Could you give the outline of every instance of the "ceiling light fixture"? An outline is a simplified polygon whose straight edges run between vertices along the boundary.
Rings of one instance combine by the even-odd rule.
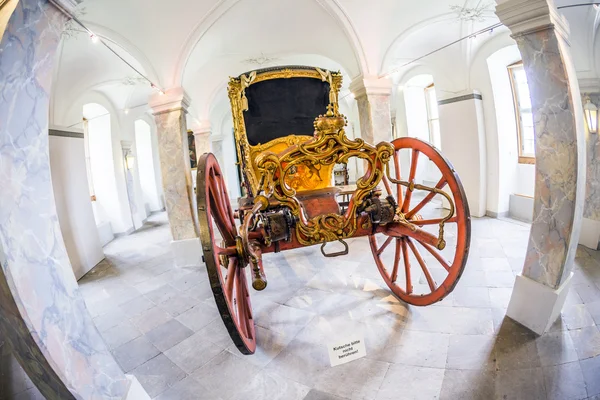
[[[97,44],[99,41],[98,35],[97,37],[94,33],[90,34],[90,38],[92,42],[92,43]]]

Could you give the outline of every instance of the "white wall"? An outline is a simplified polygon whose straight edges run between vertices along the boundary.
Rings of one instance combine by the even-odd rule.
[[[135,132],[137,155],[137,164],[139,173],[141,190],[143,195],[143,199],[145,207],[147,213],[163,209],[157,185],[154,167],[155,163],[153,152],[152,139],[152,132],[149,124],[141,119],[135,122]]]
[[[75,130],[75,134],[82,135],[78,138],[55,136],[57,132],[51,130],[49,140],[51,175],[58,216],[61,230],[67,251],[76,279],[80,278],[104,258],[101,242],[97,231],[91,204],[87,179],[83,132]]]

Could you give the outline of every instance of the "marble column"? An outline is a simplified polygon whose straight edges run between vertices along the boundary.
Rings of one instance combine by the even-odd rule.
[[[195,205],[187,136],[187,129],[185,116],[189,105],[189,99],[181,87],[167,90],[165,94],[156,93],[151,96],[149,103],[153,110],[157,128],[159,154],[164,195],[169,222],[173,239],[172,244],[176,265],[180,267],[201,265],[202,253],[198,235],[198,227],[194,212]]]
[[[522,55],[530,89],[535,128],[536,178],[533,221],[523,272],[517,278],[507,312],[508,316],[539,334],[546,332],[559,315],[565,300],[571,281],[573,263],[579,238],[585,193],[585,147],[582,105],[568,40],[569,29],[566,20],[559,15],[552,0],[508,0],[497,5],[496,13],[502,22],[510,29]]]
[[[48,399],[123,399],[127,397],[132,384],[115,361],[93,323],[81,295],[68,258],[57,215],[50,173],[48,127],[49,100],[55,52],[67,17],[57,8],[70,9],[75,5],[67,1],[19,0],[6,26],[0,25],[3,34],[0,43],[0,172],[0,298],[0,337],[7,341],[15,356],[41,393]]]
[[[379,79],[375,77],[367,76],[361,76],[351,82],[350,89],[356,99],[358,108],[361,134],[361,138],[368,143],[375,145],[383,141],[392,141],[392,131],[390,105],[390,101],[392,85],[391,81],[386,78]]]
[[[210,141],[211,129],[210,122],[206,121],[191,126],[190,128],[192,132],[193,132],[196,150],[196,156],[198,160],[202,154],[206,153],[211,152],[211,139]]]

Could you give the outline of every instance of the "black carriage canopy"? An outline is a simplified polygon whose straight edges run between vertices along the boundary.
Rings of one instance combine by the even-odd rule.
[[[272,140],[294,134],[298,135],[313,136],[314,130],[313,124],[316,117],[326,112],[329,101],[330,84],[319,79],[294,77],[290,78],[271,79],[251,84],[245,91],[248,102],[248,111],[244,111],[244,118],[246,133],[249,144],[253,146],[266,143]]]

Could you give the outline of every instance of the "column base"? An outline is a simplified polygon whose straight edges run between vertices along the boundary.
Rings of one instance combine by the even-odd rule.
[[[200,266],[204,264],[202,257],[203,253],[199,237],[191,239],[186,239],[174,241],[171,242],[171,248],[175,257],[175,265],[178,267],[183,267]]]
[[[151,398],[142,386],[134,375],[127,375],[126,373],[126,377],[130,380],[130,386],[129,390],[127,394],[124,398],[124,400],[151,400]]]
[[[506,315],[510,318],[539,335],[548,331],[551,326],[559,316],[566,299],[571,283],[573,275],[572,271],[569,276],[563,284],[556,290],[541,284],[527,277],[519,275],[516,280]]]
[[[579,244],[594,250],[598,250],[600,239],[600,222],[587,218],[583,218],[582,221],[581,234],[580,232]]]

